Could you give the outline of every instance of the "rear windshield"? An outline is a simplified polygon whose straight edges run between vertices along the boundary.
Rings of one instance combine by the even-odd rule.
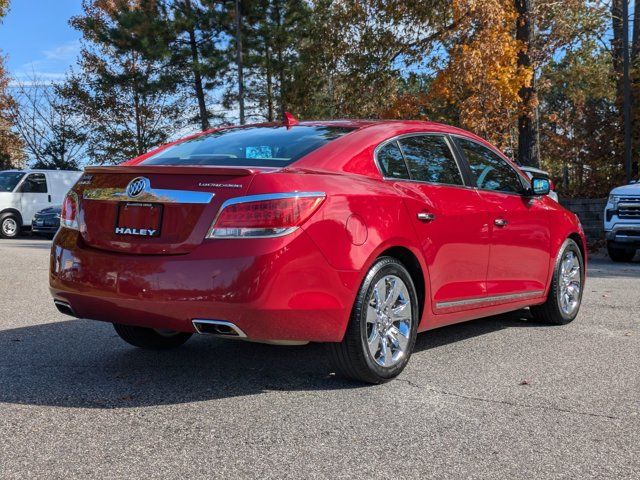
[[[0,172],[0,192],[12,192],[15,188],[24,174],[24,172]]]
[[[279,167],[288,165],[331,141],[351,131],[350,128],[327,126],[299,126],[288,128],[282,126],[270,127],[252,127],[221,130],[175,145],[143,161],[141,165],[177,165],[256,166]]]

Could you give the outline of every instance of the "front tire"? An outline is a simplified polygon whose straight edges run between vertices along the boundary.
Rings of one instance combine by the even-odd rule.
[[[0,237],[5,238],[15,238],[19,235],[21,226],[20,222],[17,216],[11,213],[7,213],[0,216]]]
[[[573,321],[578,314],[581,304],[585,277],[583,256],[576,242],[568,238],[564,243],[556,260],[552,282],[546,302],[539,306],[531,307],[531,312],[536,320],[545,323],[555,325],[564,325]]]
[[[410,275],[402,263],[393,257],[380,257],[367,273],[359,291],[352,312],[345,336],[342,342],[329,344],[328,348],[338,373],[355,380],[375,384],[386,382],[400,374],[407,364],[414,347],[419,319],[419,310],[416,290]]]
[[[612,261],[617,262],[623,262],[627,263],[632,261],[634,257],[636,252],[636,248],[630,248],[617,245],[612,242],[607,242],[607,248],[608,254]]]
[[[154,329],[113,323],[113,326],[118,335],[126,342],[134,346],[145,349],[154,350],[164,350],[178,347],[185,343],[193,335],[190,333],[163,331]]]

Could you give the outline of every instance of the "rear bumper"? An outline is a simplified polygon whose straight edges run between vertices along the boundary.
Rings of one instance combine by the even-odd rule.
[[[77,232],[61,228],[53,242],[50,269],[50,289],[54,299],[68,303],[78,317],[111,322],[189,332],[195,332],[192,319],[208,319],[230,322],[239,327],[252,340],[288,340],[325,342],[340,341],[344,334],[359,281],[358,272],[340,272],[331,267],[304,231],[300,230],[289,236],[276,239],[216,240],[206,241],[191,252],[183,255],[128,255],[95,249],[85,245]]]

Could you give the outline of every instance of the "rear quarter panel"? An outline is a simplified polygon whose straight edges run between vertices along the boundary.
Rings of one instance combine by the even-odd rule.
[[[304,224],[303,228],[331,266],[340,272],[344,283],[352,292],[354,299],[366,273],[377,257],[388,248],[399,246],[406,248],[415,255],[425,273],[426,269],[420,250],[420,246],[401,195],[390,184],[364,176],[337,173],[331,174],[304,172],[289,172],[257,175],[249,190],[249,194],[297,191],[319,191],[328,194],[325,202],[309,221]]]

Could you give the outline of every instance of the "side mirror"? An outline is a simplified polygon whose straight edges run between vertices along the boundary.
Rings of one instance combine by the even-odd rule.
[[[542,196],[550,194],[550,183],[549,179],[541,177],[533,177],[531,180],[531,185],[530,194],[537,196]]]

